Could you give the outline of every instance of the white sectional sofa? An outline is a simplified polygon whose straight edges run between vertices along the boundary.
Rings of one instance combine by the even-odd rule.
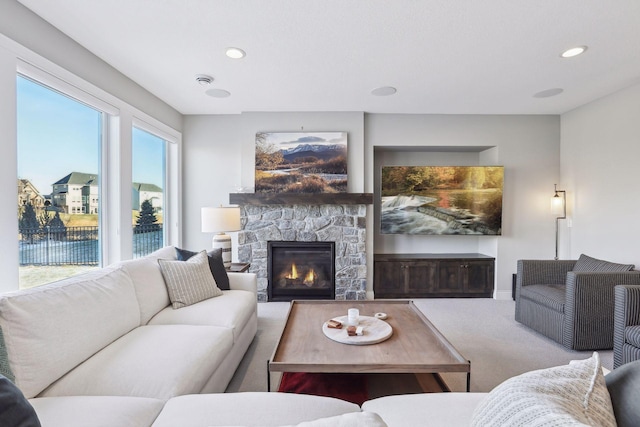
[[[176,249],[167,246],[146,257],[124,262],[52,284],[0,296],[0,325],[2,342],[0,346],[0,372],[15,383],[43,417],[56,419],[58,413],[67,416],[102,413],[107,425],[150,425],[169,398],[186,394],[223,392],[228,384],[257,331],[256,276],[250,273],[229,273],[230,289],[217,296],[177,310],[172,308],[158,259],[176,260]],[[131,424],[116,422],[120,417],[151,421]],[[44,425],[71,425],[64,422]]]

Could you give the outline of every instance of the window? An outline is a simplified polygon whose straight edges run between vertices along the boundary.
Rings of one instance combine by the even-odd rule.
[[[76,274],[101,265],[100,222],[98,215],[88,213],[88,207],[82,204],[87,194],[97,194],[96,211],[99,204],[101,152],[106,114],[60,92],[22,75],[17,76],[18,192],[28,190],[30,200],[46,200],[42,205],[31,202],[18,206],[19,232],[20,288],[31,287]]]
[[[133,258],[141,257],[165,246],[165,231],[163,226],[165,214],[166,162],[166,154],[168,142],[162,138],[138,127],[134,127],[132,133],[132,207],[133,231]]]

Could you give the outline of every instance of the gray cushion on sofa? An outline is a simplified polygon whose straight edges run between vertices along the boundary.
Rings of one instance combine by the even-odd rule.
[[[583,254],[581,254],[573,269],[574,272],[622,272],[634,270],[634,264],[619,264],[593,258]]]
[[[222,249],[217,249],[207,252],[209,267],[219,289],[224,290],[230,290],[230,285],[228,275],[223,263],[222,254]],[[176,248],[177,260],[186,261],[198,253],[184,249]]]
[[[40,427],[41,425],[34,409],[27,400],[19,389],[8,379],[0,374],[0,426],[23,427]]]
[[[611,398],[618,427],[635,427],[640,426],[640,387],[640,360],[620,366],[605,376],[606,384]]]

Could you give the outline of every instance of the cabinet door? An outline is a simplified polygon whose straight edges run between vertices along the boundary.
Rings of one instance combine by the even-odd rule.
[[[493,291],[494,271],[493,261],[489,262],[485,261],[473,261],[469,260],[464,263],[467,267],[465,268],[466,272],[465,291],[469,293],[490,293]]]
[[[376,261],[374,264],[374,292],[376,297],[379,298],[400,296],[404,295],[406,291],[405,287],[404,270],[401,262],[391,261]]]
[[[406,285],[409,296],[424,296],[427,294],[432,293],[437,286],[437,267],[438,263],[433,261],[411,261],[409,262],[403,262],[402,266],[405,272]]]
[[[440,261],[439,266],[439,280],[436,292],[443,295],[450,294],[459,293],[463,290],[465,275],[464,277],[465,269],[463,260],[454,260],[452,261]]]

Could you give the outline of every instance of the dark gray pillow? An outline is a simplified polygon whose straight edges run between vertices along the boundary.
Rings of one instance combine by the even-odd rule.
[[[214,249],[207,253],[208,257],[209,267],[219,289],[224,290],[229,290],[230,288],[228,275],[223,263],[222,256],[222,249]],[[184,249],[176,248],[177,256],[177,260],[185,261],[198,253]]]
[[[574,272],[622,272],[634,270],[634,264],[619,264],[597,259],[581,254],[573,269]]]
[[[606,385],[610,395],[618,427],[640,427],[640,360],[622,365],[605,376]]]
[[[0,374],[0,426],[23,427],[41,427],[41,424],[34,409],[18,388],[8,379]]]

